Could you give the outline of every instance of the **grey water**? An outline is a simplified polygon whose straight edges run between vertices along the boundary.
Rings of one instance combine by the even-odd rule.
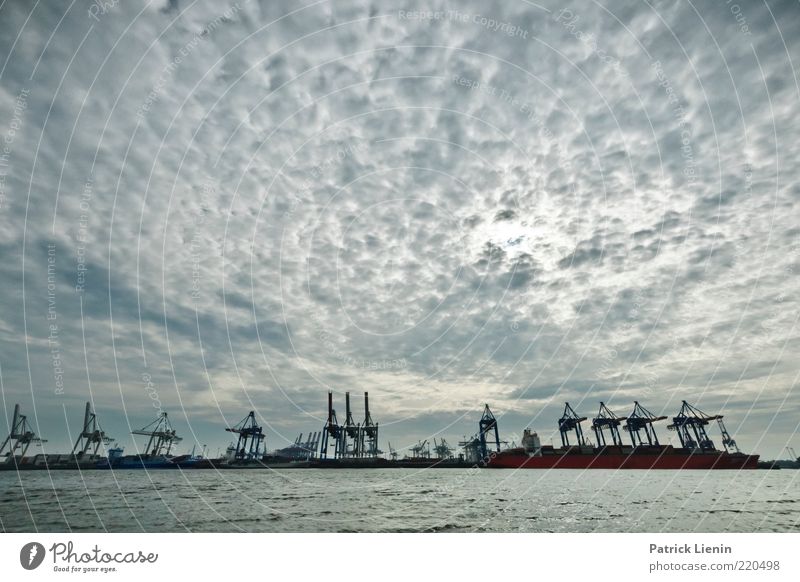
[[[0,531],[15,532],[546,532],[800,532],[800,471],[675,471],[410,469],[360,470],[332,469],[277,470],[109,471],[0,472]]]

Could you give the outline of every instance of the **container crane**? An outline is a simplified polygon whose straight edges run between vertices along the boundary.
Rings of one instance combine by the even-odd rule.
[[[5,439],[0,447],[0,457],[7,456],[6,462],[14,462],[18,449],[20,458],[24,457],[29,447],[33,443],[40,444],[48,441],[38,438],[27,420],[25,415],[20,414],[20,408],[19,404],[15,404],[9,435]],[[8,452],[5,451],[8,444]]]
[[[265,438],[262,427],[257,424],[254,411],[250,411],[246,417],[234,426],[225,429],[226,432],[237,434],[238,438],[235,446],[234,459],[238,461],[260,460],[263,455],[262,448]]]
[[[365,418],[361,426],[359,448],[360,456],[372,458],[377,457],[379,453],[378,442],[378,424],[373,422],[369,408],[368,392],[364,392],[364,396]]]
[[[177,435],[168,418],[167,412],[162,412],[155,421],[139,430],[132,431],[131,434],[136,435],[141,435],[150,437],[144,450],[144,454],[154,456],[170,454],[172,446],[184,440]]]
[[[726,452],[730,452],[741,453],[735,440],[731,437],[726,428],[723,421],[723,416],[719,415],[717,419],[718,426],[721,434],[723,446]]]
[[[416,459],[426,459],[430,458],[430,448],[427,439],[426,440],[418,442],[419,443],[410,447],[411,454],[411,458]]]
[[[488,459],[489,455],[488,446],[492,437],[491,433],[494,432],[494,438],[495,452],[500,452],[500,441],[497,420],[486,403],[481,419],[479,421],[479,428],[480,450],[483,459]]]
[[[453,458],[453,449],[449,445],[443,437],[437,444],[436,438],[434,438],[434,451],[437,458],[441,460]]]
[[[667,416],[657,416],[645,408],[635,401],[633,411],[627,418],[625,425],[623,429],[629,433],[634,447],[645,445],[640,431],[644,432],[648,445],[655,446],[659,446],[659,442],[653,424],[655,422],[667,419]]]
[[[622,440],[619,433],[619,427],[626,417],[618,417],[611,411],[607,407],[602,401],[600,404],[599,415],[592,420],[592,427],[599,447],[603,447],[607,446],[605,434],[606,429],[611,437],[612,444],[615,446],[622,446]]]
[[[91,408],[91,402],[86,403],[84,420],[82,429],[74,445],[72,452],[74,456],[81,457],[85,455],[92,449],[91,455],[97,455],[100,446],[109,444],[113,441],[102,430],[95,414]]]
[[[569,442],[569,433],[574,430],[576,438],[576,444],[581,447],[586,446],[586,442],[582,430],[580,423],[588,419],[585,417],[580,417],[572,408],[569,403],[565,403],[564,413],[558,422],[558,426],[563,446],[567,447],[571,446]]]
[[[275,451],[275,456],[280,457],[286,457],[292,460],[296,460],[307,461],[316,457],[319,440],[321,432],[313,432],[308,434],[307,438],[304,441],[303,432],[299,434],[291,445],[287,447],[279,449]]]
[[[462,448],[464,452],[463,455],[465,460],[469,463],[479,463],[486,458],[481,456],[481,441],[476,434],[468,439],[465,435],[462,440],[458,442],[458,446]]]
[[[303,449],[304,448],[308,454],[308,459],[316,457],[320,439],[320,432],[314,432],[310,433],[308,438],[303,445]]]
[[[705,426],[716,419],[721,432],[723,446],[726,452],[740,452],[735,442],[726,429],[723,422],[723,415],[709,415],[689,404],[684,400],[677,416],[673,417],[673,423],[667,428],[677,432],[683,448],[688,449],[700,449],[704,451],[717,451],[713,441],[708,437]]]
[[[343,426],[345,441],[344,452],[347,457],[360,457],[361,427],[354,421],[350,405],[350,393],[346,391],[346,420]]]
[[[320,459],[328,459],[329,438],[332,438],[334,442],[334,459],[344,457],[346,445],[343,428],[338,422],[332,401],[332,391],[328,391],[328,419],[322,431],[322,443],[320,449]]]

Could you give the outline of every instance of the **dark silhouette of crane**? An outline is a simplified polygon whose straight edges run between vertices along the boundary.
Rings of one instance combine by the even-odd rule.
[[[644,440],[641,433],[643,432],[649,446],[659,446],[659,442],[654,428],[653,423],[658,421],[665,420],[667,416],[657,416],[645,408],[637,401],[635,401],[633,411],[627,418],[625,425],[623,429],[629,433],[634,447],[644,445]]]
[[[483,459],[488,459],[489,455],[488,448],[492,438],[492,432],[494,435],[494,440],[495,452],[500,452],[500,440],[497,420],[489,408],[488,404],[486,404],[481,418],[479,422],[479,428],[480,450]]]
[[[609,433],[613,445],[618,446],[622,446],[622,440],[619,433],[619,427],[626,418],[617,416],[601,401],[598,416],[592,420],[592,428],[595,434],[598,446],[601,447],[607,446],[605,431]]]
[[[572,408],[569,403],[565,403],[564,413],[558,422],[559,431],[561,435],[562,444],[565,448],[570,446],[569,439],[569,433],[574,430],[576,439],[576,445],[581,446],[587,446],[580,423],[588,419],[585,417],[580,417]]]
[[[238,435],[234,457],[235,460],[240,461],[260,460],[263,455],[262,446],[264,442],[265,438],[262,427],[257,424],[254,411],[250,411],[246,417],[234,426],[224,429],[227,431]]]
[[[320,459],[328,459],[329,438],[333,438],[334,450],[334,458],[337,459],[345,455],[345,450],[346,445],[343,428],[338,422],[332,401],[332,391],[328,391],[328,418],[322,432],[322,443],[320,449]]]
[[[684,400],[677,416],[673,417],[673,423],[667,428],[677,432],[683,448],[690,449],[700,449],[704,451],[716,451],[717,449],[707,433],[706,426],[713,421],[717,421],[721,433],[723,446],[726,452],[740,452],[735,441],[730,435],[725,427],[723,420],[723,415],[709,415],[689,404]]]
[[[19,449],[19,456],[24,457],[30,445],[34,443],[39,444],[48,441],[38,438],[27,420],[25,415],[20,414],[20,407],[17,403],[14,408],[10,432],[0,447],[0,457],[7,455],[6,462],[15,462],[17,452]],[[4,452],[7,446],[8,444],[8,452]]]
[[[427,439],[423,440],[425,441],[421,441],[416,444],[411,446],[409,449],[411,453],[411,459],[426,459],[430,458],[430,448]]]
[[[377,457],[380,453],[378,445],[378,424],[373,421],[369,408],[369,403],[368,392],[364,392],[364,396],[365,418],[361,426],[359,448],[360,456],[371,458]]]
[[[348,457],[360,457],[361,428],[354,420],[350,405],[350,393],[346,391],[346,419],[343,426],[345,441],[344,454]]]
[[[100,445],[107,445],[113,441],[106,435],[101,428],[94,412],[92,411],[90,402],[86,403],[84,420],[82,428],[73,448],[72,454],[78,457],[84,456],[92,448],[91,455],[97,455]]]
[[[144,450],[144,454],[153,456],[164,455],[169,455],[173,445],[184,440],[177,435],[168,418],[167,412],[162,412],[153,422],[139,430],[132,431],[130,434],[148,436],[150,437]]]
[[[453,459],[453,449],[449,445],[443,437],[438,443],[435,437],[434,439],[434,452],[437,458],[441,460],[449,459]]]

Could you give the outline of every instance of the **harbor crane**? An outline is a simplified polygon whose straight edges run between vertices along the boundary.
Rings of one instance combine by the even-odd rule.
[[[453,458],[453,449],[449,445],[443,437],[437,444],[436,438],[434,438],[434,451],[437,458],[441,460]]]
[[[397,453],[396,449],[393,448],[390,442],[388,444],[389,449],[390,457],[392,461],[396,461],[398,457],[398,453]]]
[[[465,435],[462,440],[458,442],[458,446],[462,448],[464,452],[463,455],[465,459],[468,463],[478,463],[482,461],[483,457],[481,457],[481,445],[480,440],[476,434],[468,439]]]
[[[136,435],[148,436],[150,437],[144,450],[144,454],[153,456],[164,455],[169,455],[173,445],[183,441],[182,437],[177,436],[176,432],[173,428],[169,420],[167,412],[162,412],[156,420],[141,429],[132,431],[131,434]]]
[[[689,404],[684,400],[677,416],[673,417],[673,423],[667,428],[677,432],[683,448],[688,449],[694,449],[698,448],[704,451],[717,451],[713,441],[708,437],[705,426],[716,419],[721,432],[723,446],[726,452],[740,452],[735,441],[728,432],[723,422],[723,415],[709,415]]]
[[[361,427],[354,421],[350,405],[350,393],[346,391],[346,418],[343,426],[345,441],[344,451],[346,457],[360,457]]]
[[[346,441],[343,428],[338,422],[332,401],[333,395],[332,391],[328,391],[328,418],[322,432],[322,442],[320,450],[320,459],[328,459],[329,438],[333,438],[334,450],[334,458],[337,459],[341,458],[345,455]]]
[[[20,458],[24,457],[29,447],[33,443],[40,444],[48,441],[38,438],[27,420],[25,415],[20,414],[20,408],[19,404],[15,404],[9,435],[5,439],[0,447],[0,457],[7,456],[7,462],[14,462],[18,449]],[[8,444],[8,452],[5,451]]]
[[[262,448],[265,438],[262,427],[257,424],[254,411],[250,411],[248,415],[238,423],[232,427],[226,428],[226,432],[230,432],[238,435],[234,456],[235,460],[259,460],[263,455]]]
[[[301,446],[306,452],[309,459],[316,457],[318,446],[319,446],[320,436],[321,433],[317,432],[312,432],[314,433],[310,433],[306,441],[301,444]]]
[[[479,428],[480,450],[483,459],[487,459],[489,455],[488,446],[492,437],[492,431],[494,434],[494,439],[495,452],[500,452],[500,441],[497,421],[490,409],[488,404],[486,404],[481,418],[479,421]]]
[[[667,416],[657,416],[642,406],[638,401],[634,401],[634,407],[633,411],[627,418],[625,425],[623,429],[629,433],[634,447],[645,445],[641,433],[643,430],[648,445],[655,446],[659,446],[659,442],[653,424],[655,422],[667,419]]]
[[[598,446],[603,447],[607,446],[605,433],[607,430],[610,435],[613,446],[622,446],[622,440],[619,433],[619,427],[626,418],[617,416],[601,401],[598,416],[592,420],[592,428],[595,434]]]
[[[721,434],[723,446],[726,452],[730,452],[741,453],[741,452],[735,440],[731,437],[726,428],[723,421],[723,416],[719,414],[717,421]]]
[[[275,451],[275,456],[280,457],[287,457],[292,460],[301,461],[307,461],[316,457],[318,447],[321,434],[320,432],[311,432],[305,440],[302,433],[296,437],[293,443],[289,446]]]
[[[563,446],[567,447],[571,446],[569,442],[569,433],[573,430],[575,433],[577,446],[586,446],[586,442],[582,430],[580,423],[588,419],[585,417],[580,417],[572,408],[569,403],[565,403],[564,413],[558,422],[558,426]]]
[[[430,447],[426,438],[426,440],[418,442],[417,444],[410,446],[411,458],[416,459],[430,459]]]
[[[365,418],[361,426],[360,435],[360,441],[358,447],[361,456],[364,457],[374,458],[378,456],[379,452],[378,443],[378,424],[373,422],[369,408],[369,403],[368,392],[364,392],[364,396]]]
[[[91,448],[91,455],[97,455],[100,445],[109,445],[112,441],[102,430],[95,414],[91,408],[91,403],[87,401],[86,405],[83,426],[72,450],[72,454],[78,457],[82,457],[88,453]]]

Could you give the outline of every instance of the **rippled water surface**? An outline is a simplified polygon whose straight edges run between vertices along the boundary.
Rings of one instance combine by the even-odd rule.
[[[605,531],[800,531],[800,471],[684,472],[530,470],[311,470],[142,471],[92,472],[62,471],[56,472],[0,473],[0,528],[4,531],[123,531],[396,532],[441,531],[582,532]]]

